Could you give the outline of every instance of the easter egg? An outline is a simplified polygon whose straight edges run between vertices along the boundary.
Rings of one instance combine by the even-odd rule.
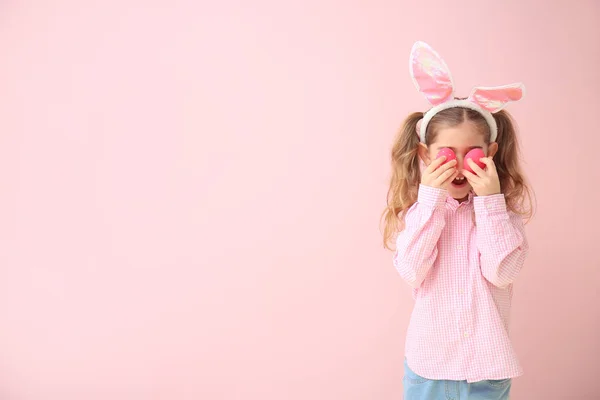
[[[443,164],[453,160],[456,160],[456,156],[454,152],[454,151],[448,148],[442,148],[438,153],[436,157],[436,159],[441,157],[445,155],[446,159]]]
[[[463,161],[463,168],[468,171],[472,173],[475,173],[472,169],[468,162],[469,159],[473,160],[473,162],[481,168],[485,170],[486,166],[482,161],[481,163],[480,159],[486,156],[482,149],[476,148],[477,149],[473,149],[466,154]]]

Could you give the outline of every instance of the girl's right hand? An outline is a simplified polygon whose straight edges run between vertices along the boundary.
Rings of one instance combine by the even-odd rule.
[[[434,188],[447,189],[448,185],[460,174],[456,168],[457,161],[453,160],[444,164],[447,157],[443,156],[432,161],[426,169],[422,172],[421,184]]]

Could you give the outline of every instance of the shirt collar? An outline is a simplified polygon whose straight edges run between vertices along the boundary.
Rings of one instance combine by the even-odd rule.
[[[452,196],[448,195],[446,199],[446,204],[448,205],[455,210],[462,205],[466,206],[471,204],[473,200],[474,195],[473,191],[470,191],[467,198],[464,202],[460,203],[455,199]]]

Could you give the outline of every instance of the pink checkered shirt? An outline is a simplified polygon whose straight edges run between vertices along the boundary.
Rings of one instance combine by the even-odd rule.
[[[417,202],[406,212],[404,229],[399,233],[394,264],[404,280],[414,288],[415,303],[406,338],[406,359],[409,366],[417,375],[436,380],[466,380],[470,382],[511,378],[521,375],[522,371],[509,338],[509,319],[512,295],[512,284],[524,263],[528,249],[522,218],[507,211],[504,195],[476,197],[471,195],[468,200],[460,204],[448,195],[447,191],[420,185]]]

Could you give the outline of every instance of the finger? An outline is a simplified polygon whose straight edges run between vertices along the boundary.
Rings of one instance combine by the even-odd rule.
[[[441,165],[445,162],[446,158],[446,156],[442,156],[434,160],[429,164],[425,170],[425,172],[430,174],[434,171]]]
[[[442,165],[438,168],[432,172],[430,173],[432,177],[434,179],[438,177],[446,171],[456,166],[457,162],[456,160],[452,160]]]
[[[485,171],[475,163],[472,159],[468,159],[468,162],[471,167],[476,174],[480,177],[484,176],[485,175]]]
[[[467,170],[463,170],[463,174],[468,181],[471,182],[476,183],[474,182],[479,182],[481,178]]]
[[[492,174],[497,174],[496,167],[494,162],[491,157],[484,157],[479,160],[482,162],[487,166],[489,172],[494,173]]]
[[[458,171],[454,169],[449,169],[444,172],[438,177],[434,180],[434,183],[438,185],[443,185],[447,181],[453,176],[458,174]]]
[[[459,171],[457,169],[451,176],[444,181],[441,185],[443,188],[447,188],[450,183],[459,175]]]

